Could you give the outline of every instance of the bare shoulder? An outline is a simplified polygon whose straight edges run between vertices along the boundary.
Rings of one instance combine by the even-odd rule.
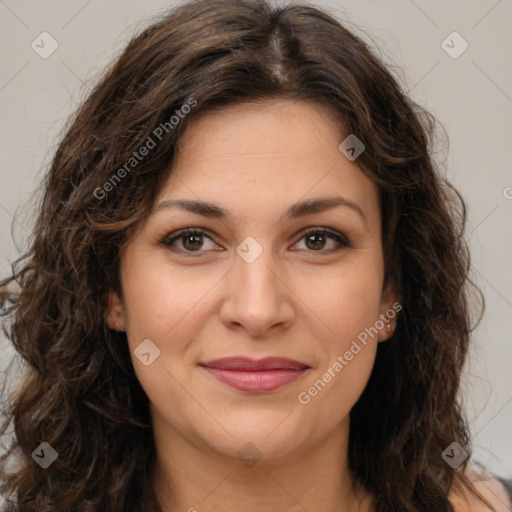
[[[480,474],[473,473],[468,475],[476,489],[493,507],[496,512],[512,512],[512,503],[508,494],[501,482],[495,478]],[[450,496],[450,500],[453,505],[456,512],[489,512],[492,510],[468,490],[453,490]]]

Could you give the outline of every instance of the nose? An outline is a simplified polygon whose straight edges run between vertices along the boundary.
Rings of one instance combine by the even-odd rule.
[[[252,337],[267,337],[270,332],[274,333],[278,330],[285,330],[292,324],[295,316],[293,294],[282,266],[276,263],[270,250],[264,250],[254,261],[249,262],[236,255],[233,269],[226,276],[224,300],[220,311],[221,319],[228,328],[244,330]]]

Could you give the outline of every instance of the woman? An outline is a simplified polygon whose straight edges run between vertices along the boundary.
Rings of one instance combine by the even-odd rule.
[[[273,8],[263,1],[215,0],[185,4],[135,38],[82,105],[59,146],[47,176],[32,246],[14,271],[21,290],[9,311],[14,316],[9,338],[27,363],[27,376],[10,406],[4,432],[12,420],[17,435],[10,453],[22,456],[16,469],[3,472],[3,491],[21,511],[85,511],[274,510],[427,511],[506,510],[508,497],[497,481],[479,483],[469,468],[469,433],[457,399],[471,328],[467,295],[469,259],[463,239],[464,201],[437,173],[429,152],[433,125],[432,117],[406,97],[390,73],[362,41],[321,10],[305,6]]]

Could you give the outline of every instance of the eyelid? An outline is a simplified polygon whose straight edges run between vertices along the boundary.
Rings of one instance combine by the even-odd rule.
[[[321,234],[333,240],[338,244],[336,248],[328,250],[320,250],[316,251],[312,250],[306,252],[328,254],[339,251],[344,248],[348,248],[352,247],[350,239],[344,234],[331,228],[320,226],[311,226],[300,231],[293,237],[298,239],[292,244],[295,245],[305,237],[311,234]],[[208,229],[191,227],[192,228],[184,228],[168,234],[159,241],[165,247],[170,248],[173,242],[187,235],[198,235],[206,237],[215,243],[214,236]],[[177,252],[188,254],[198,254],[209,251],[197,250],[199,251],[189,251],[177,250]]]
[[[200,235],[205,237],[216,243],[210,231],[204,228],[183,228],[168,234],[161,239],[160,243],[166,247],[170,247],[173,242],[185,236],[190,235]],[[184,251],[190,254],[196,252],[194,253],[207,252],[205,251]]]
[[[338,242],[341,246],[351,247],[351,242],[349,238],[343,233],[328,227],[316,226],[318,227],[313,227],[307,228],[297,233],[298,241],[310,234],[319,233],[330,237]],[[317,251],[320,252],[328,252],[326,251]],[[315,252],[314,250],[310,252]]]

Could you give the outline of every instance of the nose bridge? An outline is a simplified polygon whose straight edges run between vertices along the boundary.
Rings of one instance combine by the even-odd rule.
[[[240,324],[253,333],[261,334],[266,330],[276,324],[285,322],[289,320],[292,309],[287,297],[286,289],[281,282],[276,271],[276,262],[271,247],[263,241],[258,241],[251,237],[247,237],[236,249],[237,255],[232,272],[228,274],[229,284],[224,307],[224,320],[233,323]]]
[[[237,300],[243,299],[243,295],[252,299],[257,299],[262,295],[266,302],[272,301],[276,290],[275,275],[269,268],[275,267],[275,263],[269,241],[262,240],[258,241],[252,237],[246,237],[239,245],[236,250],[238,256],[235,261],[234,275],[237,286],[237,293],[242,293],[242,297],[237,297]]]

